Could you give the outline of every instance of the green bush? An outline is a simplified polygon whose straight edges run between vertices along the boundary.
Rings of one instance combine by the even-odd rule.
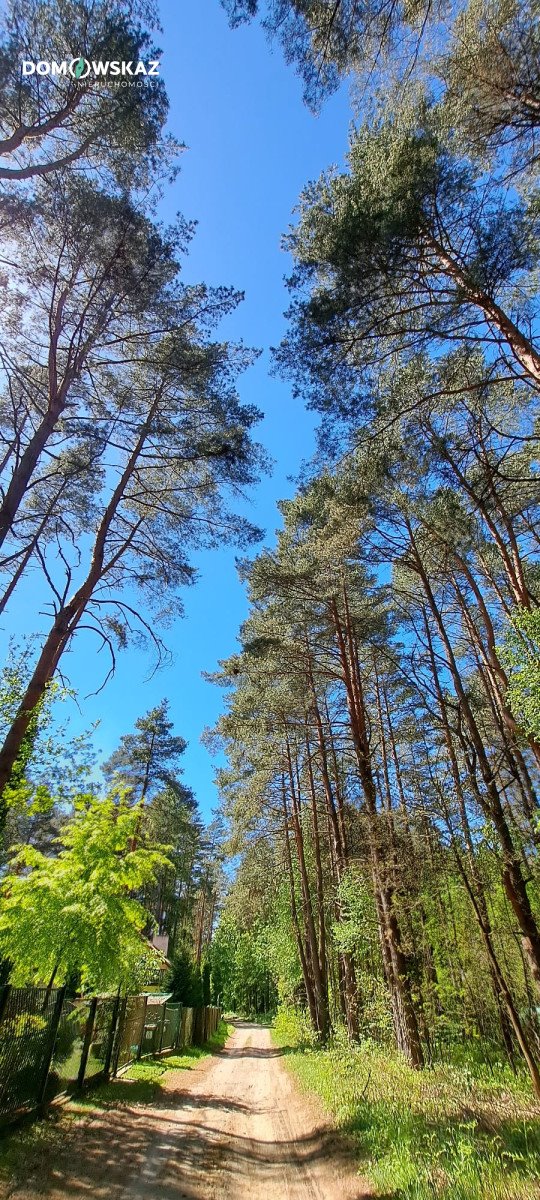
[[[307,1013],[290,1007],[282,1006],[278,1011],[274,1023],[274,1038],[280,1047],[291,1046],[299,1049],[316,1046],[316,1037],[311,1022]]]
[[[181,1003],[187,1007],[191,1007],[192,1003],[193,969],[193,962],[187,951],[181,951],[174,956],[168,977],[166,986],[172,993],[172,1001]]]
[[[2,1039],[8,1039],[22,1037],[26,1038],[39,1037],[44,1033],[48,1023],[47,1018],[38,1014],[19,1013],[4,1020],[1,1028]]]
[[[56,1037],[54,1051],[54,1059],[55,1063],[60,1063],[69,1058],[74,1046],[75,1042],[81,1033],[81,1014],[79,1010],[75,1009],[68,1013],[63,1013],[59,1025]]]

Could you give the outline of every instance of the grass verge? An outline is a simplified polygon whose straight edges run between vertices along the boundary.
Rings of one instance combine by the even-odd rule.
[[[274,1042],[286,1051],[287,1063],[305,1090],[317,1093],[340,1128],[355,1140],[361,1171],[369,1177],[384,1200],[540,1200],[540,1106],[534,1101],[526,1077],[514,1079],[503,1066],[493,1076],[479,1067],[440,1065],[418,1072],[410,1069],[402,1058],[368,1042],[354,1048],[337,1044],[322,1050],[306,1044],[303,1027],[296,1014],[278,1014],[273,1031]]]

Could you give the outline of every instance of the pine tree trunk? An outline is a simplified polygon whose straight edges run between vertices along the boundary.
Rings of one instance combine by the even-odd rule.
[[[287,796],[284,777],[282,777],[282,806],[284,822],[284,839],[290,891],[291,912],[296,941],[312,1025],[315,1031],[318,1027],[318,1017],[313,985],[312,974],[309,968],[308,961],[301,930],[296,901],[295,883],[289,833],[289,815],[287,801]]]
[[[330,1026],[329,1017],[328,999],[321,970],[320,955],[311,899],[309,880],[305,857],[304,843],[298,795],[296,791],[290,745],[287,735],[285,741],[286,755],[291,793],[291,817],[296,846],[302,896],[302,905],[306,942],[309,948],[309,956],[312,975],[316,1017],[316,1029],[322,1041],[327,1041]]]
[[[423,1067],[424,1060],[407,964],[403,951],[398,919],[394,908],[392,891],[385,882],[385,869],[378,843],[376,791],[369,746],[362,684],[356,647],[348,608],[347,597],[344,591],[345,615],[345,627],[343,627],[335,598],[330,603],[336,637],[359,776],[364,795],[370,842],[370,853],[378,913],[381,921],[381,943],[386,946],[388,953],[386,959],[395,1015],[397,1038],[412,1067]]]

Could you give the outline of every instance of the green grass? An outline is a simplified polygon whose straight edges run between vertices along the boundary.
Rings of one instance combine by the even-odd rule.
[[[274,1041],[287,1051],[287,1063],[303,1087],[319,1095],[339,1127],[355,1140],[360,1169],[387,1200],[538,1200],[540,1192],[540,1108],[534,1101],[525,1076],[514,1079],[505,1067],[489,1072],[480,1065],[438,1065],[421,1072],[412,1071],[401,1057],[382,1050],[372,1042],[353,1048],[337,1044],[323,1050],[314,1047],[299,1020],[292,1014],[278,1014],[273,1033]]]

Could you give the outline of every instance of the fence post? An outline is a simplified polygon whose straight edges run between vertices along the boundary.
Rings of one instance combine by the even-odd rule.
[[[105,1077],[108,1077],[110,1071],[111,1061],[114,1045],[114,1040],[117,1027],[119,1007],[120,1005],[120,991],[117,992],[114,1003],[107,1047],[104,1063],[104,1069],[103,1073]]]
[[[2,1023],[5,1011],[10,994],[13,986],[8,983],[3,988],[0,997],[0,1025]]]
[[[127,996],[121,1000],[121,1009],[118,1018],[118,1025],[119,1031],[113,1070],[113,1077],[115,1076],[118,1068],[118,1062],[122,1033],[122,1025],[124,1021],[127,1004]]]
[[[182,1004],[180,1008],[180,1013],[176,1046],[175,1048],[181,1048],[182,1040],[182,1031],[184,1019],[184,1005]]]
[[[77,1080],[77,1088],[82,1089],[94,1026],[97,1006],[97,997],[93,997],[90,1002],[90,1007],[85,1028],[84,1040],[79,1070]]]
[[[179,1014],[178,1025],[174,1044],[173,1049],[177,1049],[180,1048],[181,1042],[184,1007],[181,1003],[179,1006]]]
[[[145,1031],[146,1023],[146,1018],[148,1003],[148,995],[144,999],[144,1009],[142,1021],[142,1025],[138,1048],[137,1050],[136,1061],[140,1061],[144,1040]]]
[[[163,1039],[165,1022],[166,1018],[167,1002],[165,1001],[163,1008],[163,1013],[161,1023],[160,1033],[159,1038],[159,1045],[158,1054],[161,1054],[162,1048]]]
[[[53,1012],[49,1042],[46,1053],[42,1078],[40,1084],[37,1094],[37,1104],[42,1105],[44,1101],[49,1073],[54,1053],[55,1044],[65,996],[66,987],[64,986],[58,989]]]

